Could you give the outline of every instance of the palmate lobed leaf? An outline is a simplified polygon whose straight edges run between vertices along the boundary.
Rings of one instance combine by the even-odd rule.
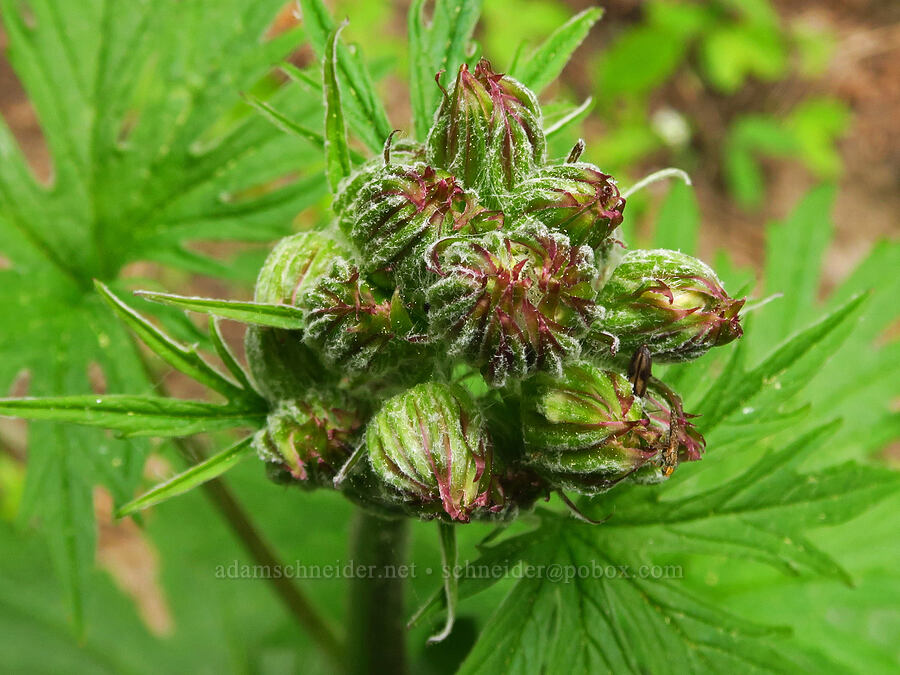
[[[749,623],[701,600],[690,586],[690,569],[684,572],[687,578],[642,578],[641,569],[666,569],[676,554],[687,553],[757,560],[786,573],[824,574],[849,583],[847,573],[827,554],[813,546],[802,534],[810,528],[847,522],[898,489],[900,476],[884,469],[845,465],[810,474],[798,474],[793,468],[804,455],[815,451],[821,436],[831,430],[825,427],[766,457],[732,482],[676,501],[654,499],[639,487],[611,492],[608,498],[594,499],[589,515],[613,514],[602,526],[587,526],[559,514],[544,512],[539,528],[483,550],[482,557],[471,563],[472,580],[463,575],[460,587],[463,598],[499,580],[500,576],[481,577],[478,569],[514,569],[519,560],[533,570],[517,580],[468,658],[462,672],[486,672],[502,665],[505,672],[527,672],[561,663],[576,664],[573,669],[586,671],[675,672],[756,668],[770,672],[794,672],[798,668],[825,667],[827,661],[793,646],[786,632]]]
[[[852,299],[831,313],[787,340],[773,351],[761,364],[748,371],[744,369],[746,350],[745,343],[740,343],[734,350],[724,373],[715,381],[698,407],[704,416],[703,429],[710,430],[731,415],[741,411],[758,395],[768,396],[770,407],[783,402],[806,385],[810,376],[834,354],[853,327],[853,318],[858,316],[867,296],[861,295]],[[769,408],[762,406],[753,408],[751,412],[762,413]]]
[[[898,616],[894,609],[900,599],[900,580],[895,572],[898,549],[896,512],[900,502],[896,493],[859,518],[838,527],[824,529],[814,534],[813,539],[819,547],[840,559],[854,579],[854,587],[848,587],[826,578],[784,577],[769,578],[765,570],[737,570],[737,574],[725,576],[714,567],[698,572],[718,576],[722,581],[714,591],[721,601],[750,617],[760,617],[777,605],[780,617],[796,626],[796,639],[808,645],[816,645],[838,663],[841,672],[894,672],[900,659],[897,649]],[[823,620],[809,621],[807,617],[818,608],[823,608]]]
[[[473,570],[483,564],[513,567],[520,558],[531,571],[510,590],[461,668],[462,673],[498,672],[523,673],[557,668],[563,663],[570,672],[728,672],[752,670],[788,672],[819,667],[823,661],[788,646],[785,631],[740,619],[683,591],[677,579],[641,578],[640,567],[604,548],[605,541],[594,536],[598,529],[547,513],[536,531],[519,536],[515,544],[517,557],[509,558],[506,550],[488,550],[483,558],[472,563]]]
[[[782,293],[782,299],[759,310],[760,318],[753,341],[761,345],[777,343],[815,316],[817,299],[825,250],[832,238],[833,228],[830,214],[835,195],[835,187],[826,185],[813,190],[800,201],[786,220],[769,226],[766,239],[765,294]]]
[[[110,282],[130,261],[155,260],[193,271],[222,273],[228,269],[186,249],[186,240],[217,237],[267,241],[288,231],[293,215],[322,196],[325,186],[321,174],[298,180],[296,173],[320,167],[320,155],[308,140],[289,139],[239,100],[240,91],[261,91],[301,125],[322,128],[322,104],[318,97],[291,98],[273,86],[256,87],[303,39],[297,29],[272,37],[264,36],[282,1],[193,0],[181,3],[30,0],[1,0],[0,15],[9,44],[9,58],[34,107],[52,157],[52,180],[48,186],[37,181],[4,121],[0,120],[0,254],[9,267],[0,271],[0,300],[16,318],[16,329],[0,333],[0,390],[5,391],[21,369],[30,375],[28,392],[35,396],[90,392],[89,367],[101,374],[106,390],[125,393],[146,391],[149,385],[141,361],[127,333],[91,291],[93,277]],[[80,613],[82,584],[93,555],[91,488],[97,481],[106,484],[119,502],[131,497],[147,448],[146,443],[113,441],[101,433],[40,423],[30,427],[29,462],[22,517],[41,519],[77,623]]]
[[[151,675],[162,672],[199,672],[236,673],[248,668],[269,672],[274,664],[312,675],[333,673],[334,669],[319,653],[308,635],[296,629],[274,593],[267,593],[256,580],[243,583],[228,580],[218,571],[251,567],[254,562],[198,489],[155,509],[139,529],[122,522],[114,531],[131,545],[145,544],[150,560],[159,559],[159,567],[124,565],[118,570],[143,580],[137,603],[117,584],[123,577],[111,575],[109,566],[88,573],[89,601],[85,608],[87,631],[81,640],[68,629],[66,615],[45,542],[27,531],[0,521],[0,633],[0,659],[6,672],[55,672]],[[311,565],[329,565],[343,556],[346,544],[346,522],[353,508],[336,494],[277,490],[259,477],[260,467],[253,462],[244,462],[229,473],[228,482],[244,504],[250,504],[265,524],[265,537],[279,548],[285,559]],[[344,582],[322,580],[306,585],[316,606],[336,623],[343,622],[343,604],[332,601]],[[296,519],[281,516],[298,508],[322,527],[298,529]]]

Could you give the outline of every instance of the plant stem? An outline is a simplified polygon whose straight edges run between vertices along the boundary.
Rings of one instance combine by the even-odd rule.
[[[222,480],[215,479],[202,485],[204,492],[256,563],[270,569],[283,568],[282,563],[254,525],[232,492]],[[314,642],[335,667],[343,663],[344,651],[333,630],[318,613],[306,597],[289,578],[273,574],[265,576],[277,596],[296,621],[307,631]],[[205,454],[194,439],[175,439],[176,447],[185,459],[193,464],[203,461]]]
[[[207,497],[257,564],[269,566],[269,569],[284,568],[274,551],[264,539],[232,492],[221,479],[214,479],[201,486]],[[309,634],[313,641],[332,664],[338,667],[344,663],[344,652],[343,647],[329,624],[320,616],[311,603],[293,581],[280,575],[273,574],[266,577],[277,596],[291,615]],[[189,464],[196,464],[207,458],[201,443],[190,437],[172,439],[176,449]],[[150,381],[159,383],[154,387],[160,395],[170,396],[161,381],[153,375],[153,368],[138,344],[134,342],[134,349]]]
[[[356,674],[388,673],[399,675],[407,672],[406,651],[406,630],[404,618],[404,575],[401,568],[407,561],[408,522],[404,519],[386,519],[358,509],[351,526],[350,559],[356,572],[364,565],[364,573],[356,573],[351,580],[347,646],[348,658],[348,672]]]

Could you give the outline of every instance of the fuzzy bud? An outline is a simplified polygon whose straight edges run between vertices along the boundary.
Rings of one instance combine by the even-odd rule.
[[[596,249],[609,243],[614,231],[622,222],[625,199],[621,197],[613,179],[593,165],[585,163],[573,163],[543,168],[535,177],[522,182],[515,190],[513,212],[518,215],[529,215],[548,226],[551,230],[563,232],[568,236],[573,245],[586,245]]]
[[[726,344],[743,335],[738,314],[745,301],[730,298],[712,269],[697,259],[677,251],[658,249],[628,251],[596,299],[602,310],[601,319],[593,325],[588,341],[598,352],[606,348],[610,334],[618,339],[620,353],[628,356],[643,343],[647,345],[655,361],[674,362],[692,360],[702,355],[712,347]]]
[[[561,377],[541,373],[523,383],[522,410],[523,432],[526,448],[525,462],[555,486],[587,494],[604,492],[619,482],[635,475],[658,454],[659,433],[645,418],[641,399],[634,395],[631,383],[624,375],[586,363],[573,363],[566,366]]]
[[[305,295],[302,304],[305,311],[306,327],[305,341],[322,355],[327,362],[349,373],[368,371],[375,367],[396,361],[409,345],[394,329],[398,322],[396,314],[403,309],[369,284],[355,265],[342,258],[337,258],[326,276],[322,277],[314,288]]]
[[[421,287],[425,273],[424,254],[428,247],[440,238],[455,234],[466,234],[502,226],[502,213],[489,211],[478,205],[474,192],[464,190],[459,182],[445,171],[419,163],[413,166],[388,165],[375,172],[359,190],[352,207],[345,211],[341,223],[360,253],[366,272],[387,278],[391,283],[413,291]]]
[[[429,163],[442,167],[460,178],[466,187],[475,188],[489,207],[499,208],[501,196],[510,191],[544,162],[546,149],[541,113],[535,94],[513,78],[494,72],[488,62],[482,59],[472,72],[463,64],[449,93],[445,92],[444,98],[426,142],[426,153]]]
[[[480,368],[490,384],[501,387],[509,377],[520,378],[537,369],[560,372],[563,359],[579,355],[579,338],[585,335],[594,316],[593,255],[588,247],[572,247],[564,235],[549,232],[544,226],[533,223],[518,231],[490,234],[477,239],[444,240],[432,247],[431,266],[441,278],[428,289],[430,331],[433,337],[448,342],[450,355],[461,356],[472,365]]]
[[[350,175],[342,180],[332,205],[332,209],[337,216],[346,235],[349,236],[350,231],[346,224],[352,222],[347,215],[357,199],[361,188],[379,175],[385,167],[390,165],[409,166],[423,162],[425,158],[424,146],[405,139],[394,140],[393,133],[385,142],[383,156],[371,159]]]
[[[494,480],[493,454],[490,440],[481,417],[464,391],[438,383],[423,383],[386,401],[380,410],[371,418],[366,431],[366,441],[371,465],[375,473],[395,490],[399,498],[414,512],[424,517],[444,514],[451,520],[467,522],[476,509],[492,510],[502,507],[502,498]]]
[[[245,335],[245,350],[250,370],[258,389],[268,400],[277,401],[305,395],[311,384],[319,384],[327,379],[317,355],[304,344],[302,332],[282,329],[251,325]],[[253,300],[261,303],[295,305],[330,267],[334,257],[343,254],[344,250],[330,238],[318,232],[313,231],[296,234],[282,239],[269,255],[258,276]]]
[[[312,288],[321,276],[328,272],[335,257],[347,254],[346,250],[334,241],[332,237],[318,231],[310,231],[296,234],[283,238],[275,247],[267,258],[257,278],[254,295],[254,302],[270,304],[287,304],[296,306],[305,293]]]
[[[352,444],[361,425],[356,416],[337,401],[327,401],[317,396],[309,396],[304,400],[282,401],[268,416],[266,426],[255,435],[253,444],[261,458],[274,465],[305,486],[331,486],[332,479],[352,452]]]

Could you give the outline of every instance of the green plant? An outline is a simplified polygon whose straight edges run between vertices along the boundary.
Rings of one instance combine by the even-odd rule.
[[[299,29],[265,40],[261,39],[280,2],[227,2],[212,17],[209,3],[192,2],[180,11],[164,3],[7,1],[0,6],[11,59],[36,111],[52,158],[52,179],[44,185],[34,176],[6,125],[0,121],[0,244],[6,264],[0,268],[0,299],[18,319],[15,331],[2,331],[0,381],[7,388],[20,372],[28,373],[28,393],[36,396],[90,391],[92,368],[111,391],[146,393],[153,383],[132,340],[93,292],[93,278],[124,289],[120,273],[130,262],[151,260],[181,270],[239,279],[252,266],[222,263],[198,253],[191,245],[196,241],[221,239],[268,241],[285,233],[294,214],[315,202],[326,188],[318,170],[322,158],[307,143],[286,138],[240,102],[239,91],[272,93],[282,99],[268,73],[302,41]],[[76,623],[81,621],[83,592],[94,551],[92,488],[99,482],[120,502],[134,493],[150,446],[144,441],[113,442],[100,432],[35,424],[29,437],[29,471],[21,504],[22,518],[39,519],[50,538],[56,570],[66,589]],[[295,119],[319,121],[322,107],[316,98],[286,100]],[[169,313],[168,324],[182,339],[207,341],[183,318]]]
[[[590,312],[598,292],[626,288],[645,259],[618,260],[619,194],[587,202],[600,213],[584,227],[580,186],[616,189],[605,174],[570,157],[579,173],[541,176],[542,153],[528,118],[514,108],[513,145],[460,145],[436,167],[424,167],[419,145],[391,141],[390,128],[357,53],[339,46],[338,33],[320,2],[303,4],[306,32],[324,63],[325,127],[286,108],[295,87],[318,90],[313,72],[290,69],[292,86],[249,94],[248,103],[272,123],[325,147],[326,177],[336,193],[337,224],[323,214],[320,228],[284,239],[267,259],[252,303],[149,293],[154,300],[254,325],[247,333],[248,377],[211,321],[208,342],[226,370],[213,369],[196,350],[173,341],[99,282],[99,296],[159,357],[226,399],[225,403],[106,393],[0,401],[0,413],[112,428],[125,435],[178,436],[238,427],[258,429],[253,442],[280,482],[331,487],[387,515],[511,519],[554,485],[590,493],[573,506],[580,518],[606,522],[596,527],[571,519],[564,496],[490,534],[478,523],[455,528],[441,521],[442,562],[420,535],[412,560],[452,569],[413,621],[421,624],[438,610],[493,613],[473,647],[461,625],[449,637],[457,658],[430,647],[422,663],[470,672],[501,668],[505,671],[743,669],[889,668],[891,631],[864,633],[897,590],[894,543],[846,548],[862,515],[871,532],[893,543],[896,474],[863,460],[896,433],[896,415],[887,408],[897,373],[896,342],[872,346],[892,320],[898,246],[882,244],[821,310],[815,301],[831,191],[817,190],[770,237],[765,293],[784,293],[784,300],[750,303],[747,337],[689,364],[650,367],[625,318],[598,322]],[[187,633],[172,645],[148,636],[107,586],[97,584],[102,610],[88,613],[102,627],[76,656],[84,668],[144,671],[149,667],[297,667],[275,606],[245,589],[210,587],[211,568],[192,574],[185,563],[202,548],[204,560],[225,560],[202,505],[188,495],[158,510],[148,528],[175,565],[170,580]],[[138,471],[117,499],[120,514],[133,513],[229,471],[268,532],[303,561],[326,563],[341,555],[338,537],[351,511],[334,489],[286,493],[264,483],[250,462],[250,435],[130,503]],[[647,332],[650,353],[677,361],[734,337],[732,302],[707,267],[692,260],[699,218],[688,188],[673,187],[661,211],[654,246],[686,251],[656,256],[661,265],[688,265],[704,287],[684,287],[684,272],[641,289],[640,319],[677,303],[686,316],[664,316],[681,337]],[[466,47],[478,13],[477,3],[438,2],[431,24],[422,22],[420,1],[410,11],[413,108],[420,142],[441,99],[432,74],[475,58]],[[402,665],[402,585],[395,580],[354,579],[347,641],[355,666]],[[4,625],[28,636],[47,634],[46,620],[31,615],[46,594],[23,574],[40,545],[14,546],[16,535],[3,528],[11,553],[0,595]],[[551,80],[599,14],[589,11],[574,18],[512,71],[536,91]],[[402,565],[406,543],[404,521],[360,515],[351,560],[364,565]],[[478,321],[485,296],[476,292],[515,278],[541,290],[499,306],[499,322]],[[459,128],[491,129],[476,107],[468,120],[438,118],[427,152],[445,154]],[[855,577],[864,590],[856,620],[808,625],[824,608],[852,596]],[[624,478],[665,479],[681,456],[693,460],[698,441],[693,423],[706,437],[710,453],[658,486],[628,485]],[[424,440],[445,442],[454,470],[447,482],[422,453]],[[547,196],[563,196],[574,217],[520,227],[506,220],[547,218]],[[811,600],[786,604],[775,620],[796,627],[794,639],[772,624],[766,601],[786,591]],[[489,169],[460,184],[445,170],[466,152]],[[341,617],[305,621],[323,654],[336,654],[329,627]],[[289,160],[277,154],[240,177],[254,186]],[[609,418],[598,421],[596,405],[573,406],[559,391],[580,388],[586,401],[602,399]],[[377,158],[364,164],[345,140],[345,122]],[[307,585],[319,607],[331,606],[341,587]],[[717,266],[728,288],[746,288],[745,276],[724,261]],[[639,574],[643,568],[688,571],[678,583]],[[242,635],[231,658],[201,645],[225,645],[236,628]],[[505,195],[522,180],[547,180],[537,191]],[[422,576],[409,581],[423,597],[438,584]],[[212,597],[224,608],[225,627],[210,621]],[[685,395],[687,409],[702,415],[690,423],[670,385]],[[455,362],[435,358],[434,345],[449,345]],[[645,416],[634,400],[625,414],[622,394],[656,409]],[[643,451],[639,459],[624,454],[611,469],[612,450]],[[493,81],[484,63],[471,86]],[[86,531],[84,510],[64,514]],[[477,545],[481,558],[452,570]],[[14,664],[29,665],[27,652],[11,650]],[[412,456],[414,470],[397,473],[399,462]],[[710,592],[709,578],[724,580],[725,590]],[[578,364],[581,349],[600,365]],[[516,418],[525,417],[523,451]],[[136,367],[133,388],[148,381]],[[838,411],[855,423],[837,425]],[[61,493],[48,496],[65,511]],[[45,321],[44,306],[28,309]],[[611,297],[606,307],[628,309]],[[361,447],[373,457],[358,463]],[[529,331],[533,318],[546,328]]]

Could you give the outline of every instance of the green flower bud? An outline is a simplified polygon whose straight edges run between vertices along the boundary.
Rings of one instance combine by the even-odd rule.
[[[517,215],[530,215],[546,225],[552,230],[565,233],[573,245],[587,245],[594,249],[609,244],[614,231],[622,222],[625,199],[621,197],[613,179],[593,165],[585,163],[571,163],[541,169],[538,174],[517,186],[513,201],[513,212]]]
[[[341,226],[348,230],[351,239],[360,252],[366,273],[378,273],[389,281],[413,292],[421,288],[425,278],[424,254],[429,246],[442,237],[454,234],[464,234],[497,228],[502,225],[502,213],[489,211],[478,205],[476,194],[465,190],[450,174],[419,163],[413,166],[391,164],[372,174],[370,178],[359,190],[352,207],[345,211]]]
[[[320,384],[328,378],[317,355],[304,344],[302,332],[251,325],[245,335],[245,350],[251,374],[259,391],[269,400],[276,401],[304,396],[311,383]],[[341,247],[323,233],[313,231],[296,234],[282,239],[271,252],[259,274],[255,290],[254,301],[262,303],[295,305],[331,266],[334,257],[346,253]]]
[[[371,465],[375,473],[397,493],[398,497],[416,513],[424,517],[444,514],[451,520],[467,522],[476,510],[493,510],[501,508],[503,500],[495,480],[491,443],[482,418],[465,392],[440,383],[423,383],[386,401],[380,410],[371,418],[366,431],[366,442]]]
[[[305,400],[282,401],[268,416],[266,426],[254,435],[253,444],[261,458],[288,474],[295,480],[308,487],[323,486],[331,487],[333,478],[352,452],[354,442],[361,425],[355,414],[347,409],[346,403],[340,399],[328,400],[316,395],[308,395]]]
[[[543,225],[532,223],[518,231],[489,234],[480,238],[446,239],[435,245],[431,253],[431,267],[441,277],[428,290],[430,333],[434,338],[447,341],[451,355],[463,357],[469,363],[480,368],[490,384],[501,387],[509,377],[520,378],[538,369],[560,372],[562,359],[577,356],[580,349],[579,338],[586,334],[594,316],[593,255],[588,247],[572,247],[564,235],[549,232]]]
[[[660,435],[646,420],[641,399],[634,396],[631,383],[624,375],[586,363],[571,363],[566,366],[561,376],[541,373],[523,383],[522,404],[522,428],[526,449],[524,462],[542,475],[555,486],[587,494],[599,493],[636,474],[657,454]]]
[[[267,258],[258,276],[254,294],[254,302],[270,304],[287,304],[297,306],[299,301],[331,267],[334,258],[347,255],[346,249],[334,241],[333,237],[318,231],[300,232],[284,238],[276,246]]]
[[[729,297],[711,268],[695,258],[676,251],[659,249],[628,251],[596,299],[601,311],[600,319],[593,324],[588,341],[597,352],[609,349],[609,335],[617,339],[619,352],[629,357],[642,344],[647,345],[655,361],[666,362],[686,361],[697,358],[714,346],[726,344],[743,335],[738,314],[745,301]]]
[[[500,207],[501,196],[510,191],[544,162],[546,149],[541,113],[535,94],[511,77],[493,72],[489,63],[482,58],[472,73],[464,63],[449,93],[445,92],[444,98],[426,142],[426,155],[429,163],[446,169],[462,180],[464,186],[477,189],[486,205],[492,208]]]
[[[366,281],[356,266],[343,258],[337,258],[329,271],[303,299],[306,325],[305,342],[322,355],[326,362],[349,372],[358,372],[370,369],[377,360],[384,360],[396,343],[392,328],[390,299]]]
[[[386,140],[383,157],[377,157],[370,160],[343,180],[339,186],[338,191],[332,204],[332,209],[337,216],[345,235],[349,237],[353,220],[347,216],[358,196],[361,188],[367,183],[380,174],[385,167],[390,165],[409,166],[423,162],[425,158],[424,146],[414,142],[401,139],[394,142],[393,135]]]

